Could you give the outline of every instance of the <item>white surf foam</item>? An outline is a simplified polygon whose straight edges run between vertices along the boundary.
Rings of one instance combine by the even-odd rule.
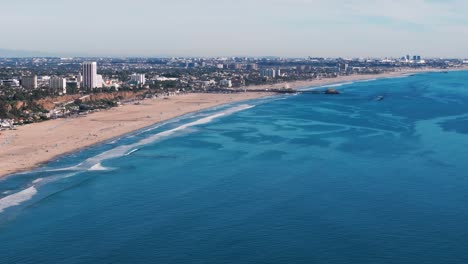
[[[6,209],[13,206],[16,206],[24,202],[30,200],[36,193],[37,195],[37,189],[33,186],[28,188],[14,194],[5,197],[1,199],[0,200],[0,213],[1,213]]]
[[[98,163],[96,164],[90,168],[89,167],[89,171],[105,171],[109,169],[103,166],[102,165],[101,163]]]
[[[340,87],[342,86],[354,84],[356,82],[342,82],[344,83],[340,83],[332,84],[323,86],[321,86],[326,88],[335,87]]]
[[[380,79],[385,79],[402,78],[409,77],[407,76],[399,76],[395,77],[391,76],[393,77],[374,78],[370,79],[359,80],[347,82],[338,83],[334,83],[325,85],[307,88],[299,89],[301,91],[307,91],[325,88],[334,88],[357,83],[369,82],[376,81]]]
[[[162,139],[167,138],[195,126],[209,123],[218,118],[255,107],[252,105],[247,105],[245,104],[229,108],[225,110],[179,126],[156,134],[143,139],[135,143],[127,145],[122,145],[90,158],[75,166],[66,168],[51,170],[49,171],[75,171],[98,170],[106,170],[108,169],[100,165],[102,161],[132,154],[139,149],[139,147],[149,144]]]
[[[372,78],[374,79],[369,79],[357,81],[360,82],[368,82],[375,81],[379,80],[376,78]]]
[[[138,148],[136,149],[134,149],[125,154],[125,156],[127,156],[131,155],[139,150]]]
[[[101,161],[109,159],[129,155],[139,150],[139,147],[173,135],[177,133],[198,125],[206,124],[213,121],[214,119],[229,115],[234,113],[254,107],[251,105],[241,105],[227,109],[221,112],[210,115],[189,123],[181,125],[175,128],[161,132],[141,140],[133,144],[119,146],[115,148],[88,159],[81,163],[75,166],[64,168],[55,169],[40,171],[44,172],[74,171],[75,172],[44,178],[39,178],[33,181],[30,187],[7,196],[0,199],[0,214],[7,208],[20,205],[22,203],[31,199],[36,195],[38,191],[36,188],[45,184],[77,175],[82,171],[98,171],[109,170],[109,168],[103,167]]]
[[[25,202],[33,198],[33,196],[37,194],[39,187],[49,183],[54,182],[58,180],[74,176],[79,174],[79,172],[70,173],[43,178],[38,178],[32,181],[30,186],[24,190],[18,191],[15,194],[13,190],[3,192],[3,194],[11,194],[7,196],[0,199],[0,214],[6,209],[10,207],[17,206],[24,202]]]
[[[341,87],[341,86],[354,84],[356,82],[345,82],[341,83],[334,83],[320,86],[310,87],[298,89],[300,91],[310,91],[317,90],[325,88],[332,88]]]
[[[43,179],[44,178],[39,178],[35,180],[31,183],[36,184],[42,181]]]

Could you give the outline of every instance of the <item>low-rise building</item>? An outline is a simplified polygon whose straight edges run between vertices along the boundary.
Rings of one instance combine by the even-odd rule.
[[[223,87],[231,88],[232,86],[232,81],[227,79],[224,79],[220,81],[220,86]]]

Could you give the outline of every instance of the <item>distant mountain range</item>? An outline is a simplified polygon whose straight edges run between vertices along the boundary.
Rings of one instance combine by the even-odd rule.
[[[120,57],[122,56],[104,55],[105,54],[100,55],[83,53],[55,53],[39,51],[26,50],[6,49],[0,48],[0,58],[18,58],[41,57],[94,57],[92,58],[99,57]],[[123,56],[126,57],[172,57],[170,56],[162,56],[164,55],[156,56],[140,56],[136,55],[132,56]]]
[[[59,55],[50,53],[38,51],[21,50],[5,49],[0,48],[0,57],[4,58],[33,57],[46,57],[50,56],[54,57]]]

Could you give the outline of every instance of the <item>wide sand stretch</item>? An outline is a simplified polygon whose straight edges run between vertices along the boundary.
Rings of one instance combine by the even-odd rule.
[[[76,118],[57,119],[18,127],[17,130],[0,131],[0,177],[17,172],[29,170],[57,157],[131,132],[181,115],[224,104],[268,96],[269,93],[246,92],[235,94],[187,94],[169,97],[169,99],[162,98],[145,100],[139,105],[126,105]],[[413,71],[402,71],[385,74],[340,76],[342,77],[288,83],[288,87],[292,88],[318,86],[334,83],[338,83],[370,79],[395,77],[415,72]],[[248,87],[248,88],[263,89],[280,88],[285,87],[285,83],[273,85]]]
[[[131,132],[187,113],[194,112],[219,105],[263,97],[271,94],[263,93],[213,94],[186,94],[168,97],[168,99],[161,98],[144,100],[138,105],[131,104],[74,118],[57,119],[18,127],[17,130],[0,131],[0,177],[13,173],[31,169],[61,155],[75,151]]]
[[[453,71],[459,71],[468,70],[468,66],[463,67],[448,69],[422,68],[418,69],[403,68],[398,71],[385,73],[381,74],[360,74],[339,76],[335,78],[327,78],[307,80],[303,80],[291,82],[286,82],[267,85],[249,86],[242,88],[249,89],[275,89],[290,88],[294,89],[306,87],[314,87],[328,85],[334,83],[342,83],[367,80],[399,77],[413,74],[422,73],[432,72]]]

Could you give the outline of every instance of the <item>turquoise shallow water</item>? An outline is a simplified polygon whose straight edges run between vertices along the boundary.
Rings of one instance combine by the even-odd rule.
[[[468,85],[468,72],[424,74],[402,78],[353,83],[338,87],[344,94],[337,96],[302,95],[271,98],[222,107],[186,116],[59,159],[35,171],[0,180],[0,263],[445,263],[464,263],[468,262]],[[374,100],[379,96],[385,96],[383,101]]]

